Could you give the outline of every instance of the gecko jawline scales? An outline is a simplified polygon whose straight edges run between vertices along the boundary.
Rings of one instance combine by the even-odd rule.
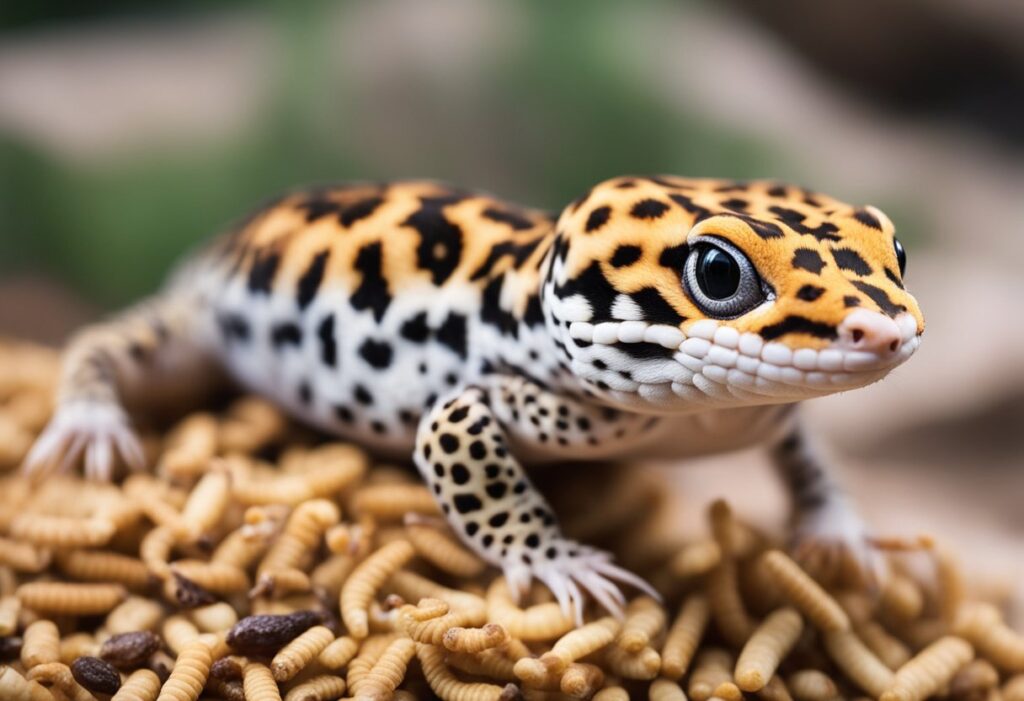
[[[568,460],[691,456],[758,445],[766,447],[793,497],[796,545],[822,562],[850,555],[870,574],[878,567],[861,521],[798,419],[798,401],[871,384],[916,351],[925,324],[917,303],[902,285],[906,258],[890,220],[875,207],[856,207],[792,185],[658,177],[620,177],[597,185],[556,216],[432,182],[339,185],[290,193],[258,211],[183,265],[160,294],[108,321],[82,330],[67,346],[55,415],[26,460],[26,469],[42,474],[82,461],[87,475],[109,480],[118,461],[139,467],[142,453],[122,406],[200,388],[220,373],[276,401],[294,417],[383,453],[412,457],[453,528],[480,556],[502,568],[516,594],[536,576],[578,617],[587,591],[613,613],[622,613],[621,583],[644,585],[601,552],[563,537],[550,506],[530,482],[523,466]]]

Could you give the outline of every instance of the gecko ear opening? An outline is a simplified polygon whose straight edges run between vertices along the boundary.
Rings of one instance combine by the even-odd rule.
[[[712,236],[702,236],[691,243],[690,251],[684,266],[683,285],[689,297],[709,317],[726,319],[738,317],[761,304],[766,298],[764,287],[760,277],[750,260],[736,247],[720,238]]]

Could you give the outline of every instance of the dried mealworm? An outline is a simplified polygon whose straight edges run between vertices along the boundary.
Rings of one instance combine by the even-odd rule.
[[[628,605],[626,611],[626,617],[621,631],[615,642],[619,646],[628,652],[638,652],[649,645],[664,629],[666,622],[666,614],[664,608],[650,596],[641,596],[631,601]]]
[[[667,634],[662,650],[662,674],[671,680],[679,680],[687,670],[710,618],[710,607],[706,595],[698,593],[690,596],[685,602]]]
[[[814,626],[823,631],[846,630],[850,628],[850,621],[846,614],[836,601],[789,557],[780,551],[772,550],[760,557],[764,567],[776,580],[782,593],[798,609],[803,613]]]
[[[444,701],[501,701],[506,688],[494,684],[482,683],[468,683],[460,681],[445,665],[443,648],[435,646],[416,643],[416,654],[421,664],[424,675],[430,688]]]
[[[575,624],[571,617],[564,614],[558,604],[554,602],[538,604],[525,609],[520,608],[513,601],[504,577],[498,577],[489,585],[486,596],[488,617],[505,628],[512,637],[527,641],[549,640],[558,637],[575,628]]]
[[[26,679],[14,669],[5,665],[0,665],[0,697],[8,701],[53,701],[53,695],[44,687],[36,681],[30,681]]]
[[[41,619],[30,624],[24,631],[21,655],[21,661],[26,669],[30,669],[38,665],[60,661],[60,636],[57,626],[52,621]]]
[[[474,653],[499,646],[509,639],[509,634],[503,627],[495,623],[489,623],[480,628],[451,627],[443,634],[443,645],[448,650]]]
[[[175,535],[180,541],[192,542],[211,529],[221,520],[231,496],[231,480],[227,472],[219,470],[205,473],[192,489],[176,523],[173,528]]]
[[[893,673],[861,640],[853,631],[831,631],[823,634],[825,647],[831,657],[843,672],[862,689],[875,698],[892,685],[895,678]]]
[[[818,670],[807,669],[795,672],[788,677],[787,686],[796,701],[829,701],[838,697],[838,689],[833,681],[828,675]]]
[[[482,573],[486,567],[486,563],[449,536],[436,528],[429,525],[411,523],[406,525],[406,532],[410,541],[420,556],[443,571],[456,577],[473,578]]]
[[[167,618],[163,623],[162,636],[167,645],[175,654],[179,654],[192,643],[199,638],[200,632],[197,627],[182,614],[177,614]]]
[[[592,697],[594,701],[629,701],[630,697],[628,693],[624,688],[617,686],[606,687],[600,690]],[[683,700],[685,701],[685,695]]]
[[[912,653],[905,643],[889,633],[882,625],[875,621],[867,621],[855,627],[857,635],[874,654],[889,668],[893,670],[897,669],[910,659]]]
[[[611,671],[617,675],[629,679],[652,679],[657,675],[661,665],[660,655],[652,648],[646,647],[637,652],[628,652],[615,645],[609,645],[605,650],[605,658]]]
[[[913,580],[906,576],[898,573],[893,573],[887,579],[882,591],[880,603],[883,613],[897,621],[909,621],[919,618],[924,607],[924,598],[920,588]]]
[[[40,548],[31,543],[0,538],[0,566],[8,566],[17,571],[32,573],[38,573],[50,565],[50,552]]]
[[[649,691],[649,701],[686,701],[686,695],[677,682],[667,679],[657,679],[652,682]]]
[[[389,633],[385,634],[374,634],[362,641],[358,654],[348,665],[346,679],[351,695],[358,696],[366,677],[391,643],[401,635],[397,633]]]
[[[73,676],[70,669],[67,665],[57,662],[53,662],[36,666],[27,673],[27,679],[39,682],[45,686],[57,689],[61,695],[74,701],[95,701],[95,697],[88,691],[79,685]]]
[[[188,612],[188,616],[192,621],[202,632],[215,633],[228,630],[238,622],[238,615],[234,607],[225,602],[219,602],[209,605],[195,608]]]
[[[220,449],[225,453],[234,453],[251,454],[276,441],[282,436],[288,425],[287,421],[282,412],[272,403],[257,396],[246,396],[235,401],[228,409],[227,415],[221,423],[219,439]]]
[[[209,463],[217,452],[219,426],[217,420],[213,415],[204,412],[189,415],[179,422],[170,432],[166,439],[164,451],[158,463],[158,471],[173,478],[191,477],[199,475],[208,469]]]
[[[355,569],[343,586],[340,598],[340,607],[342,618],[351,635],[357,639],[365,638],[369,633],[368,611],[370,603],[380,588],[391,576],[411,559],[415,551],[408,541],[399,540],[387,544],[372,554]]]
[[[138,669],[131,674],[121,686],[119,691],[112,697],[111,701],[154,701],[158,695],[161,684],[158,675],[149,669]]]
[[[352,501],[352,510],[358,514],[370,514],[381,520],[397,520],[402,518],[408,513],[417,513],[425,515],[440,515],[440,510],[431,492],[423,485],[416,483],[407,484],[381,484],[361,487],[355,494]]]
[[[952,552],[945,548],[938,548],[935,552],[936,575],[939,593],[938,602],[939,616],[948,623],[954,621],[965,598],[966,587],[963,570],[958,559]]]
[[[672,573],[679,578],[690,578],[706,574],[718,565],[722,558],[721,548],[714,540],[706,540],[687,545],[677,553],[668,566]]]
[[[312,677],[288,691],[284,697],[284,701],[333,701],[339,698],[344,694],[346,687],[344,679],[338,676],[325,674]]]
[[[399,637],[390,643],[361,682],[358,696],[374,699],[385,699],[390,698],[394,691],[404,678],[408,664],[416,650],[416,643],[409,638]]]
[[[206,641],[200,638],[192,642],[179,653],[175,662],[169,678],[162,688],[157,701],[196,701],[200,694],[207,680],[213,660],[210,647]]]
[[[966,640],[953,636],[946,636],[933,643],[920,652],[896,672],[894,683],[879,697],[881,701],[920,701],[929,697],[949,682],[957,672],[973,658],[974,650]]]
[[[697,654],[689,680],[688,693],[689,697],[695,701],[705,701],[712,696],[715,689],[723,683],[732,681],[733,658],[729,652],[720,648],[706,648]]]
[[[116,528],[114,523],[108,519],[99,517],[86,518],[26,513],[15,517],[10,526],[10,535],[20,541],[25,541],[38,545],[60,547],[95,547],[105,545],[115,533]]]
[[[164,616],[163,608],[153,600],[135,596],[130,596],[109,613],[104,623],[105,630],[111,634],[126,633],[136,631],[154,630],[161,622]]]
[[[270,665],[275,680],[282,682],[290,680],[306,667],[310,663],[335,639],[333,632],[325,626],[314,626],[301,634],[282,648],[274,657]]]
[[[246,701],[281,701],[280,691],[271,671],[266,665],[256,662],[248,662],[243,671],[243,687]]]
[[[194,559],[175,560],[170,566],[170,573],[184,579],[193,584],[205,590],[222,594],[227,594],[246,591],[249,586],[249,578],[244,570],[226,563],[215,561],[205,561]]]
[[[469,592],[448,588],[413,572],[401,570],[392,575],[389,582],[390,588],[405,601],[420,601],[424,599],[437,599],[447,603],[454,608],[487,608],[487,603],[481,597]]]
[[[724,701],[742,701],[743,697],[742,692],[736,684],[730,681],[726,681],[719,684],[712,693],[712,698],[721,699]]]
[[[97,582],[114,582],[122,584],[131,589],[137,590],[146,588],[152,581],[150,572],[146,564],[136,558],[109,551],[83,550],[75,550],[58,553],[56,560],[61,570],[72,579]]]
[[[574,662],[567,667],[560,680],[560,688],[563,693],[574,698],[589,698],[600,688],[604,681],[604,673],[601,668],[593,664]]]
[[[0,637],[7,636],[14,634],[18,627],[18,621],[21,608],[21,603],[17,596],[13,594],[0,597]]]
[[[730,644],[739,647],[748,639],[753,632],[755,624],[746,609],[739,587],[738,572],[736,562],[729,558],[725,558],[709,573],[705,590],[718,629]]]
[[[786,607],[774,611],[757,628],[741,650],[735,669],[735,677],[738,687],[744,691],[755,692],[764,687],[795,643],[803,630],[803,620],[796,610]]]
[[[622,623],[613,617],[609,616],[571,631],[567,633],[557,640],[550,650],[542,655],[540,660],[546,667],[554,673],[560,673],[570,664],[605,647],[615,639],[622,627]]]
[[[159,526],[148,531],[140,544],[139,553],[141,559],[153,575],[161,579],[167,579],[170,575],[169,561],[176,541],[174,533],[169,527]]]
[[[318,660],[320,664],[329,669],[339,669],[345,666],[354,658],[359,647],[359,643],[354,639],[348,636],[343,636],[334,640],[324,648],[318,656]]]
[[[969,641],[981,655],[990,660],[998,667],[1012,673],[1024,672],[1024,637],[1009,628],[997,608],[989,604],[973,603],[962,607],[954,625],[955,632]]]
[[[128,593],[121,584],[90,584],[47,582],[40,582],[23,583],[17,590],[17,595],[23,605],[37,611],[59,614],[78,615],[93,615],[107,613],[125,598]]]

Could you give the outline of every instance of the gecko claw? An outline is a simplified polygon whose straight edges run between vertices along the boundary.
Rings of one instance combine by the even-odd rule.
[[[829,505],[801,516],[790,546],[790,551],[795,561],[816,579],[826,584],[837,581],[858,581],[869,591],[876,591],[887,579],[887,565],[883,556],[874,545],[861,518],[845,503]]]

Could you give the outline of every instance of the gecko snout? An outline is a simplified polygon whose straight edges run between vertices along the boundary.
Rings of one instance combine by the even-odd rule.
[[[847,349],[874,353],[881,357],[888,357],[899,351],[902,341],[901,330],[894,320],[878,312],[862,309],[856,309],[848,314],[838,327],[838,345]]]

